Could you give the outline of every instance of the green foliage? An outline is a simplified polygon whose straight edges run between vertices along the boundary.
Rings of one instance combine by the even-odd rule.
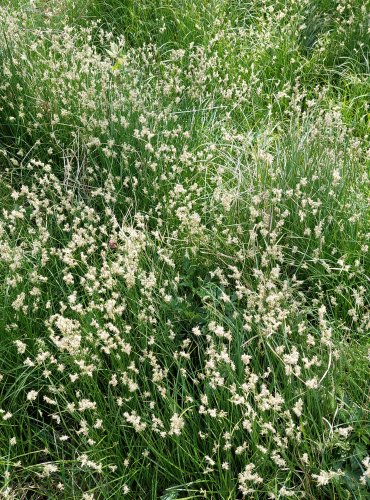
[[[0,329],[0,498],[176,500],[203,498],[218,500],[280,498],[367,499],[370,473],[369,378],[370,277],[369,6],[365,1],[120,0],[7,1],[0,2]]]

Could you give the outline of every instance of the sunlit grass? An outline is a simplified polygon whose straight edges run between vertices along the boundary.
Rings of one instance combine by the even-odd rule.
[[[149,499],[328,498],[368,498],[370,470],[369,395],[370,260],[369,161],[369,7],[366,2],[299,1],[94,1],[35,1],[0,2],[0,194],[2,202],[0,217],[0,427],[1,498]]]

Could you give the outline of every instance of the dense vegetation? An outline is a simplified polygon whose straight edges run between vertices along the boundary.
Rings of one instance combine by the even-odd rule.
[[[247,498],[365,499],[370,497],[369,361],[370,357],[370,179],[369,102],[370,2],[363,0],[100,0],[0,0],[0,28],[0,499],[196,499],[229,500]]]

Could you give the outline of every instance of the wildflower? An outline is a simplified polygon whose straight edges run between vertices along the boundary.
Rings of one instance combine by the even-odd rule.
[[[257,474],[257,473],[252,471],[255,469],[255,464],[251,463],[246,465],[244,471],[238,474],[239,489],[243,495],[247,495],[250,491],[249,489],[248,482],[254,485],[262,483],[263,481],[262,477]]]
[[[54,464],[50,463],[47,463],[42,465],[43,470],[42,474],[44,477],[48,477],[49,476],[53,473],[57,471],[58,471],[58,467]]]
[[[176,413],[171,417],[170,422],[170,426],[169,435],[180,435],[181,431],[184,426],[184,422],[183,418]]]
[[[14,345],[15,344],[17,348],[17,352],[20,354],[23,354],[25,352],[27,347],[25,343],[19,340],[14,341]]]
[[[318,381],[317,377],[315,377],[313,378],[308,380],[307,379],[305,383],[308,388],[310,389],[314,389],[318,387]]]
[[[312,473],[312,477],[317,481],[318,486],[324,486],[328,484],[334,478],[338,477],[344,473],[340,470],[334,471],[327,471],[321,470],[319,474],[317,475]]]
[[[293,412],[299,417],[301,416],[302,412],[303,404],[303,400],[300,398],[294,406],[293,408]]]

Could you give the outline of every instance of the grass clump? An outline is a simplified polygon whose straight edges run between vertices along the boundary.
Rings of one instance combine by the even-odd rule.
[[[0,324],[3,334],[0,343],[0,496],[6,498],[146,499],[333,498],[368,498],[370,471],[369,392],[370,260],[368,94],[369,7],[366,2],[296,1],[281,2],[119,1],[56,2],[1,2],[0,73],[0,189],[2,204],[0,219]]]

